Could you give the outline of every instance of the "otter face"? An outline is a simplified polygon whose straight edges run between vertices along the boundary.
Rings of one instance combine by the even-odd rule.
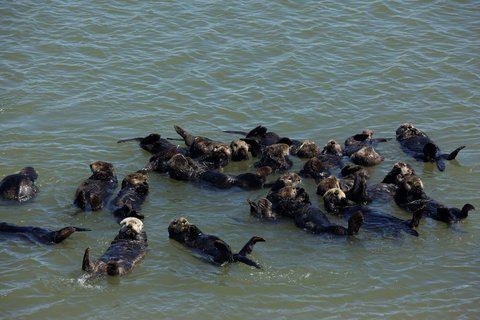
[[[289,155],[289,145],[288,145],[284,143],[275,143],[277,144],[273,144],[267,147],[267,153],[271,154],[276,157],[285,157]]]
[[[286,173],[279,178],[279,180],[283,182],[285,186],[288,186],[295,187],[299,184],[301,183],[301,179],[299,175],[295,173]]]
[[[136,234],[140,234],[143,230],[143,222],[137,218],[131,217],[129,217],[124,219],[120,222],[121,228],[121,232],[127,234],[132,234],[132,233]]]
[[[249,150],[249,146],[248,145],[245,141],[241,140],[235,140],[231,142],[230,147],[232,155],[232,160],[237,161],[246,160],[250,159],[248,154]]]
[[[90,164],[90,168],[93,173],[100,173],[100,172],[104,173],[108,173],[113,176],[115,176],[115,171],[113,165],[110,163],[102,161],[96,161]]]
[[[32,167],[24,167],[19,173],[27,177],[31,180],[33,181],[37,179],[38,178],[38,174],[36,170]]]
[[[406,176],[409,175],[415,175],[415,171],[414,170],[409,164],[402,162],[398,162],[394,164],[392,171],[396,169],[399,169],[401,174]]]
[[[345,193],[339,188],[333,188],[328,190],[327,190],[323,196],[325,202],[333,203],[338,204],[336,203],[341,203],[346,197]]]
[[[133,185],[139,185],[147,183],[147,177],[145,174],[136,172],[138,173],[132,173],[127,175],[124,179],[122,185],[127,183]]]
[[[232,153],[232,151],[229,146],[223,145],[218,145],[214,147],[212,151],[214,153],[222,153],[226,155],[228,157],[230,157]]]
[[[337,142],[334,140],[329,140],[325,146],[324,145],[323,153],[338,155],[340,156],[343,155],[343,149],[341,145]]]
[[[424,188],[423,183],[419,177],[417,176],[412,176],[405,179],[404,184],[404,188],[408,191],[420,190],[421,192]]]
[[[173,220],[169,225],[168,229],[170,236],[177,234],[181,234],[187,232],[191,224],[190,223],[186,218],[182,217]]]

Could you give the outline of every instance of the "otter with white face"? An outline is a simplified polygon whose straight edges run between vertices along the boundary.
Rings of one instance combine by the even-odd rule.
[[[129,272],[145,257],[147,248],[147,237],[143,227],[143,222],[135,217],[130,217],[123,219],[120,223],[121,227],[119,233],[111,243],[109,247],[105,252],[98,260],[90,261],[89,254],[90,249],[86,248],[81,269],[89,273],[88,279],[95,279],[106,275],[115,276],[120,276]]]
[[[203,233],[196,225],[192,224],[184,217],[180,217],[173,220],[169,225],[168,230],[170,238],[175,240],[187,247],[196,250],[209,261],[219,265],[235,262],[241,262],[254,267],[259,268],[261,266],[246,256],[252,252],[254,245],[258,242],[264,242],[264,239],[256,236],[252,237],[238,253],[233,253],[230,247],[227,243],[216,236]]]

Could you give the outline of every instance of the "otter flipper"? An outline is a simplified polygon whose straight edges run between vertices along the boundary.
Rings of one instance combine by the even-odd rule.
[[[459,147],[452,152],[450,154],[446,155],[446,160],[451,160],[455,159],[458,154],[461,150],[465,148],[465,146],[461,146]]]
[[[90,247],[89,249],[88,247],[85,251],[83,258],[82,266],[82,270],[89,272],[90,272],[93,270],[93,266],[90,261],[89,256]]]
[[[189,146],[194,143],[195,138],[196,137],[188,133],[183,129],[180,127],[176,125],[174,125],[174,128],[177,133],[182,137],[186,145]]]
[[[360,228],[363,224],[364,222],[364,218],[363,214],[359,211],[358,211],[351,216],[348,221],[348,235],[354,235],[358,234]]]
[[[246,255],[251,253],[253,250],[254,245],[258,242],[265,242],[265,239],[261,237],[255,236],[253,236],[245,245],[239,252],[238,254],[242,256],[246,256]]]
[[[59,243],[66,239],[67,238],[72,234],[77,231],[81,232],[86,231],[91,231],[91,229],[77,227],[69,226],[70,227],[66,227],[54,232],[52,235],[53,235],[52,239],[54,243]]]

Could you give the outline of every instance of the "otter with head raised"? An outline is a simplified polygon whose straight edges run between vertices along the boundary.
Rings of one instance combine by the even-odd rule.
[[[411,176],[407,176],[398,187],[394,196],[395,202],[402,208],[410,212],[412,211],[412,207],[419,203],[425,206],[424,216],[435,220],[444,222],[448,224],[458,222],[468,217],[469,210],[476,210],[474,206],[468,203],[463,206],[462,208],[448,207],[441,203],[431,198],[425,193],[423,183],[418,176],[413,175]]]
[[[24,202],[30,200],[35,196],[38,191],[35,181],[38,177],[36,170],[32,167],[24,167],[20,172],[13,174],[7,176],[0,181],[0,199],[5,200],[11,200],[19,202]]]
[[[90,249],[86,248],[81,269],[89,273],[88,279],[92,280],[106,275],[115,276],[120,276],[129,272],[145,257],[147,249],[147,236],[143,228],[143,222],[136,218],[130,217],[120,221],[121,229],[104,254],[97,260],[91,261],[89,255]]]
[[[413,156],[416,159],[425,162],[435,162],[440,171],[444,171],[445,167],[445,160],[451,160],[455,159],[457,155],[465,146],[461,146],[459,147],[449,154],[445,154],[441,152],[439,147],[428,137],[426,133],[413,126],[411,123],[404,123],[396,131],[396,139],[400,144],[403,151],[409,155]]]
[[[418,236],[418,232],[414,229],[418,227],[424,209],[425,211],[425,206],[417,206],[414,212],[411,220],[403,220],[393,216],[389,215],[378,210],[364,205],[357,204],[349,200],[341,189],[336,188],[328,191],[323,195],[325,209],[332,214],[340,215],[344,219],[348,220],[355,214],[359,212],[363,213],[364,221],[363,228],[382,235],[391,235],[396,236],[402,231],[414,236]]]
[[[227,243],[216,236],[203,233],[196,225],[192,224],[184,217],[174,219],[169,225],[168,230],[170,238],[175,240],[187,247],[196,250],[208,261],[219,265],[223,265],[227,263],[241,262],[254,267],[260,268],[259,264],[246,256],[252,252],[254,245],[258,242],[265,242],[263,238],[256,236],[252,237],[238,253],[233,253],[230,247]]]
[[[87,179],[82,182],[76,191],[74,204],[85,211],[96,211],[102,209],[106,204],[108,200],[111,196],[117,184],[117,177],[113,165],[110,163],[101,161],[97,161],[90,164],[90,168],[93,174]]]
[[[91,231],[90,229],[78,227],[70,226],[54,231],[47,229],[39,227],[27,226],[21,226],[4,222],[0,222],[0,233],[1,235],[25,238],[31,241],[49,245],[57,244],[61,242],[77,231]]]
[[[135,217],[141,219],[145,218],[141,211],[141,205],[145,200],[148,194],[149,190],[148,180],[146,175],[139,172],[126,175],[122,182],[121,189],[116,196],[110,203],[110,209],[119,222],[128,217]]]

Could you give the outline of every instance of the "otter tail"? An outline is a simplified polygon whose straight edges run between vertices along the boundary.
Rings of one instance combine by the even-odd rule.
[[[133,141],[140,142],[145,138],[141,137],[137,137],[135,138],[129,138],[118,140],[117,143],[121,143]]]
[[[53,235],[53,242],[55,243],[59,243],[66,239],[67,238],[76,231],[81,232],[87,231],[91,231],[91,229],[83,228],[79,227],[69,226],[70,227],[66,227],[54,232]]]
[[[251,238],[239,252],[239,253],[233,255],[234,261],[238,261],[257,268],[260,268],[260,265],[252,260],[246,257],[249,253],[250,254],[253,250],[254,245],[258,242],[265,242],[265,239],[261,237],[255,236]]]
[[[350,235],[354,235],[358,234],[360,228],[363,224],[364,222],[364,218],[363,214],[359,211],[358,211],[351,216],[348,221],[348,229],[347,234]]]
[[[91,262],[90,261],[89,254],[90,248],[87,248],[85,251],[83,258],[82,266],[82,270],[89,272],[92,272],[93,270],[93,266]]]
[[[458,154],[461,150],[465,148],[465,146],[461,146],[459,147],[452,152],[450,154],[446,155],[446,160],[451,160],[455,159]]]
[[[183,129],[180,127],[176,125],[174,125],[174,128],[177,133],[182,137],[186,145],[188,146],[192,145],[196,137],[188,133]]]
[[[236,134],[244,136],[248,135],[247,134],[247,132],[242,131],[228,130],[224,130],[223,132],[232,134]]]

